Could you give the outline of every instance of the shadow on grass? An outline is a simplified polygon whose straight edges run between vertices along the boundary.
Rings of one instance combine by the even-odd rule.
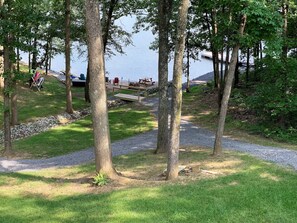
[[[13,145],[16,152],[19,153],[29,154],[29,156],[40,158],[50,157],[62,155],[73,152],[85,149],[93,146],[92,122],[90,116],[67,125],[57,127],[30,137],[15,141]],[[135,110],[127,106],[114,109],[109,112],[109,116],[111,140],[114,141],[133,136],[153,129],[154,123],[152,116],[145,110]]]
[[[188,222],[296,222],[297,218],[296,188],[297,182],[296,174],[281,170],[273,170],[274,174],[280,174],[282,180],[278,181],[260,177],[261,171],[269,171],[269,167],[261,168],[237,174],[211,179],[197,181],[187,184],[169,184],[165,186],[133,188],[100,194],[90,193],[68,196],[46,197],[33,191],[17,195],[0,195],[1,207],[0,212],[3,222]],[[14,175],[25,179],[40,180],[50,183],[53,181],[42,177],[32,178],[22,173]]]

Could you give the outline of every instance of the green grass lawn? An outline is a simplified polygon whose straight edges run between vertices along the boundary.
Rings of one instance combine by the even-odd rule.
[[[42,117],[59,114],[65,111],[66,105],[66,100],[65,85],[58,81],[55,77],[51,76],[45,76],[45,81],[43,85],[44,86],[40,92],[35,89],[30,89],[26,82],[32,76],[28,74],[24,74],[18,82],[17,88],[18,96],[18,106],[19,122],[21,123],[35,120]],[[78,110],[85,107],[90,106],[84,102],[84,88],[78,88],[72,87],[73,103],[74,110]],[[3,96],[0,99],[0,119],[3,120]],[[0,128],[4,127],[1,121]]]
[[[18,156],[37,157],[52,157],[88,148],[93,146],[93,141],[92,124],[90,116],[67,125],[60,126],[39,134],[13,142],[13,148]],[[155,126],[154,118],[150,115],[149,111],[136,105],[130,104],[109,110],[109,120],[110,124],[111,140],[114,141],[129,137],[153,129]]]
[[[118,157],[114,159],[115,166],[125,176],[130,176],[141,180],[110,182],[107,186],[95,187],[90,184],[95,168],[93,164],[61,169],[50,169],[34,172],[27,172],[0,174],[0,195],[1,201],[0,208],[1,222],[5,223],[16,222],[104,222],[116,223],[121,222],[149,222],[156,223],[175,222],[180,223],[213,222],[258,222],[297,222],[297,192],[297,177],[296,172],[278,167],[272,164],[263,162],[247,156],[236,153],[227,153],[224,157],[216,158],[210,156],[210,151],[205,149],[192,147],[181,152],[181,164],[190,165],[194,171],[188,175],[182,175],[177,182],[165,183],[160,175],[165,168],[166,158],[162,155],[156,155],[151,152],[142,152]]]

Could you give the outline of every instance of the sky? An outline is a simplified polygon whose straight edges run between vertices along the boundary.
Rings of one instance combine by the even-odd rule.
[[[132,36],[133,44],[124,48],[126,55],[117,55],[106,60],[106,70],[110,79],[117,77],[123,80],[136,81],[141,78],[148,77],[152,78],[156,82],[158,78],[158,56],[157,52],[149,49],[150,43],[155,39],[151,31],[142,31]],[[212,71],[212,62],[202,58],[201,61],[195,62],[191,61],[190,75],[190,79],[192,79]],[[78,76],[82,73],[86,75],[86,66],[87,68],[86,55],[80,58],[77,51],[73,48],[72,52],[71,67],[71,73]],[[52,61],[52,70],[59,71],[65,70],[65,59],[64,55],[57,55]],[[124,27],[127,31],[131,31],[135,18],[131,17],[126,17],[117,21],[118,24]],[[172,78],[173,63],[169,62],[169,80],[173,79]],[[185,82],[187,78],[183,77],[183,82]]]

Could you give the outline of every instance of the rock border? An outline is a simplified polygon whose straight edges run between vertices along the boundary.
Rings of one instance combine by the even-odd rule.
[[[26,123],[22,123],[11,128],[11,132],[12,140],[16,140],[28,137],[48,130],[58,126],[69,124],[75,121],[83,118],[91,114],[91,108],[89,107],[78,111],[76,111],[72,114],[69,114],[65,112],[61,114],[53,116],[44,117],[40,118],[36,121],[34,121]],[[108,107],[109,108],[117,107],[127,103],[119,99],[114,99],[116,100],[109,100],[107,101]],[[3,144],[4,142],[4,132],[0,130],[0,143]]]

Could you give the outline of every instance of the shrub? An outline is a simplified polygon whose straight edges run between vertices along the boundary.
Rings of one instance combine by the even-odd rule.
[[[108,178],[105,174],[99,173],[93,178],[93,184],[97,186],[104,186],[104,185],[108,184]]]
[[[291,128],[296,129],[297,125],[297,93],[297,59],[291,58],[284,60],[280,60],[269,58],[265,58],[263,63],[261,67],[261,80],[256,86],[255,91],[252,95],[247,98],[247,103],[248,107],[256,111],[257,115],[262,118],[264,122],[272,122],[280,127]]]

